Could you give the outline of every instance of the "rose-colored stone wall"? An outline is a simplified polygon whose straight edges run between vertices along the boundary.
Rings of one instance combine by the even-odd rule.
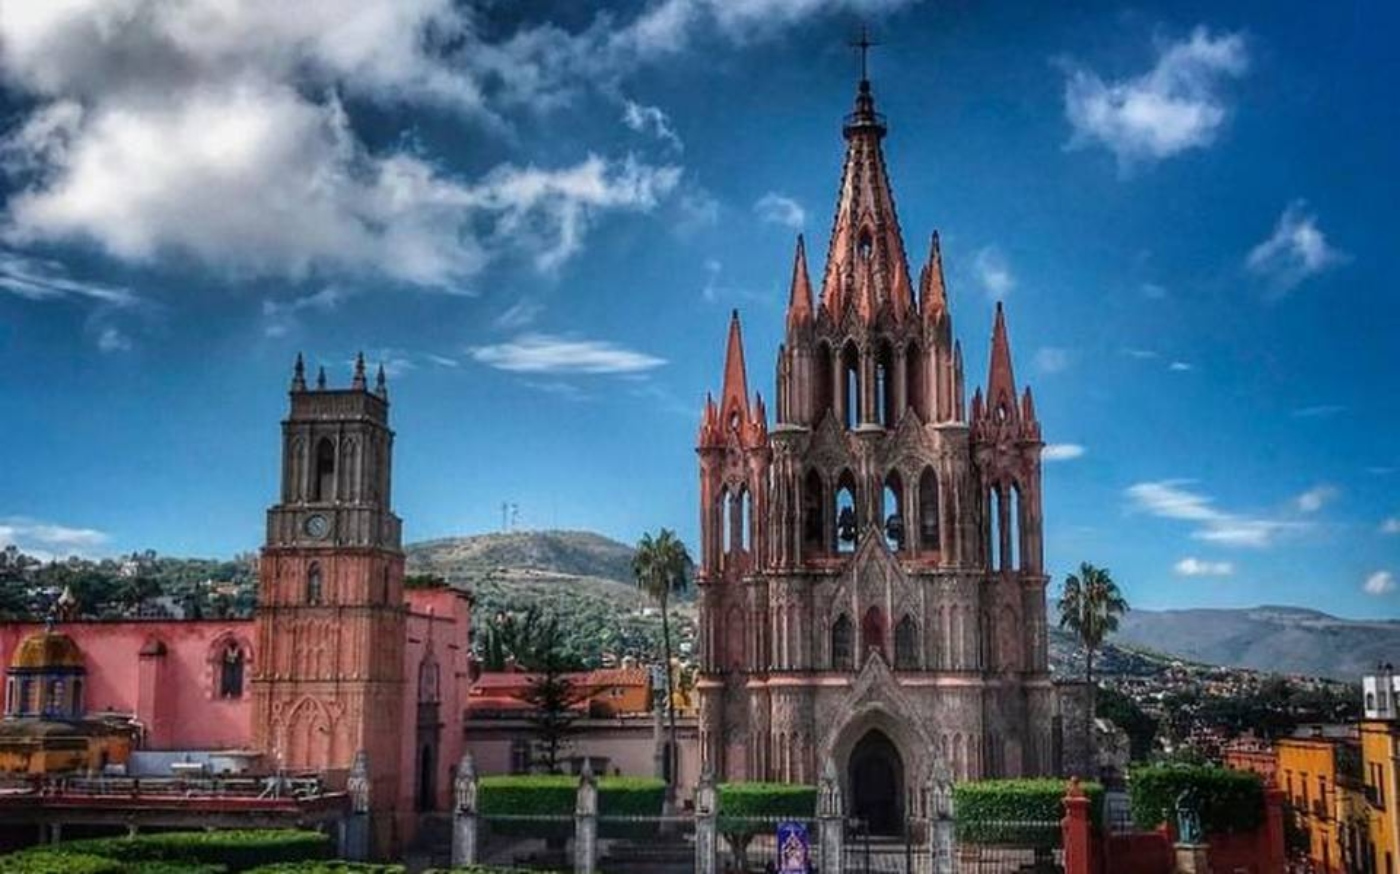
[[[251,742],[251,691],[253,623],[248,620],[202,620],[198,621],[131,621],[62,623],[61,630],[75,641],[84,654],[87,676],[84,695],[86,712],[94,714],[110,711],[138,716],[146,726],[145,748],[158,750],[181,749],[249,749]],[[251,656],[244,669],[244,693],[239,699],[219,697],[219,661],[231,640]],[[13,651],[27,636],[43,629],[38,623],[0,623],[0,664],[8,666]],[[163,654],[141,655],[143,648],[149,651],[163,649]]]

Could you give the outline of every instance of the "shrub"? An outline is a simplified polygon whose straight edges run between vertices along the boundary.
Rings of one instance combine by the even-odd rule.
[[[323,858],[330,855],[330,838],[320,832],[289,830],[234,830],[226,831],[153,833],[121,838],[103,838],[65,842],[43,850],[65,856],[74,855],[95,856],[127,864],[119,870],[145,874],[139,866],[146,866],[154,874],[209,874],[214,869],[238,872],[273,863]],[[156,862],[183,867],[150,869]],[[26,856],[39,851],[30,851],[17,856]]]
[[[578,777],[566,775],[512,775],[480,777],[478,785],[478,812],[494,833],[509,835],[527,835],[546,838],[567,838],[573,836]],[[598,780],[598,808],[600,816],[660,816],[666,784],[658,778],[603,777]],[[601,822],[600,835],[607,837],[633,836],[654,832],[654,825],[642,823],[609,823]],[[512,816],[558,817],[550,820],[511,820]]]
[[[406,869],[403,865],[390,864],[357,863],[338,860],[323,860],[273,864],[252,869],[247,874],[404,874]]]
[[[120,862],[91,854],[59,852],[46,848],[39,850],[33,850],[0,857],[0,874],[122,874],[124,868]]]
[[[227,874],[228,869],[222,865],[197,863],[155,861],[147,862],[127,863],[123,869],[123,874]]]
[[[815,815],[817,790],[815,786],[800,784],[741,782],[720,784],[717,788],[718,807],[717,828],[730,844],[734,857],[734,864],[742,870],[747,866],[746,849],[753,837],[760,832],[776,828],[777,822],[781,820],[810,821]]]
[[[1060,823],[1064,815],[1063,798],[1067,791],[1067,783],[1055,778],[987,780],[959,783],[954,788],[955,833],[960,842],[979,844],[996,844],[1040,848],[1058,847],[1062,841]],[[1090,799],[1091,820],[1097,825],[1101,821],[1103,792],[1101,784],[1081,782],[1081,788]]]
[[[1175,823],[1175,806],[1182,792],[1193,788],[1198,801],[1201,825],[1206,834],[1237,833],[1255,831],[1263,822],[1263,785],[1258,775],[1209,765],[1152,765],[1131,769],[1129,786],[1131,813],[1138,828],[1152,829],[1169,820]]]

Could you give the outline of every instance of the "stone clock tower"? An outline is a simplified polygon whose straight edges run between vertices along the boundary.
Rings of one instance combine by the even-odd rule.
[[[259,567],[259,605],[256,622],[258,659],[253,674],[255,740],[271,768],[318,771],[338,778],[347,771],[361,749],[368,755],[374,811],[389,813],[396,807],[403,714],[405,621],[400,521],[390,510],[392,434],[388,421],[388,396],[381,367],[373,390],[367,387],[363,357],[358,357],[349,389],[327,389],[324,368],[309,389],[299,355],[290,391],[290,412],[283,424],[281,498],[268,512],[266,541]]]

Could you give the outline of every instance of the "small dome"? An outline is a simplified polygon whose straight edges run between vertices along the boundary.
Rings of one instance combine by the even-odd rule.
[[[81,650],[69,635],[51,631],[45,631],[31,635],[24,640],[15,652],[10,665],[11,669],[38,670],[57,668],[84,669],[84,658]]]

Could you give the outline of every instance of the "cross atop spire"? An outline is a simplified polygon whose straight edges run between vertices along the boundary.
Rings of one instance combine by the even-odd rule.
[[[859,51],[861,66],[861,82],[867,82],[869,78],[868,73],[868,56],[870,48],[878,46],[880,44],[870,40],[867,26],[862,25],[859,39],[854,39],[848,44],[853,48]]]

